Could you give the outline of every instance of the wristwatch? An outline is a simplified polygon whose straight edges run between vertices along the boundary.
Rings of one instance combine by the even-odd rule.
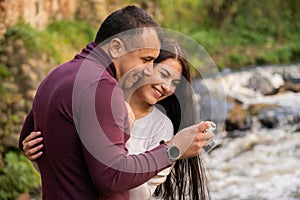
[[[179,159],[181,155],[181,151],[180,150],[175,144],[171,144],[171,145],[167,147],[168,159],[169,157],[170,161],[174,162]]]

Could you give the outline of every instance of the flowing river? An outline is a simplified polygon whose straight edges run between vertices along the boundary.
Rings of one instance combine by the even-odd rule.
[[[212,200],[300,200],[300,95],[299,91],[300,75],[300,64],[287,66],[275,66],[264,68],[259,68],[243,72],[239,72],[222,77],[223,84],[227,95],[239,100],[245,105],[262,104],[276,105],[277,107],[268,111],[258,117],[252,119],[252,124],[250,128],[244,131],[236,130],[234,135],[239,135],[234,138],[230,137],[226,131],[220,131],[216,142],[222,145],[213,151],[207,156],[203,157],[209,172]],[[280,90],[292,83],[294,84],[292,90],[285,90],[280,93],[264,95],[262,93],[268,91],[279,91],[270,89],[282,88]],[[267,128],[261,124],[259,117],[272,122],[272,127]],[[216,83],[216,79],[207,84],[210,86]],[[263,77],[264,82],[258,79],[258,77]]]
[[[223,143],[221,147],[212,151],[210,155],[205,157],[206,162],[209,172],[210,183],[213,200],[232,200],[236,199],[241,200],[293,200],[300,199],[300,131],[293,132],[293,127],[287,127],[272,129],[263,129],[258,131],[250,132],[245,136],[233,139],[220,137],[218,142]]]

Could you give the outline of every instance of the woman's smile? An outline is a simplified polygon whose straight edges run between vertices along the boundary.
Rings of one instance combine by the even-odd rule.
[[[159,90],[159,89],[154,86],[152,86],[152,90],[155,98],[158,99],[159,99],[163,96],[163,92]]]

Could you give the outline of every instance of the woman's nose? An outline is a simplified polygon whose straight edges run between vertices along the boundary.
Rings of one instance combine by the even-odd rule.
[[[170,92],[171,90],[171,86],[170,88],[171,84],[168,82],[166,82],[162,84],[162,88],[165,92],[166,93]]]

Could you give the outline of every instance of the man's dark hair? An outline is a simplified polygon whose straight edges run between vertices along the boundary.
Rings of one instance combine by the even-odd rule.
[[[154,27],[161,42],[163,37],[162,31],[159,27],[159,26],[151,16],[144,10],[135,6],[127,6],[123,8],[114,12],[107,17],[103,22],[100,27],[98,31],[95,39],[95,43],[98,44],[102,43],[113,36],[124,32],[128,32],[130,30],[135,30],[140,32],[143,30],[140,28],[149,27]],[[135,34],[141,34],[136,32],[135,32]]]

